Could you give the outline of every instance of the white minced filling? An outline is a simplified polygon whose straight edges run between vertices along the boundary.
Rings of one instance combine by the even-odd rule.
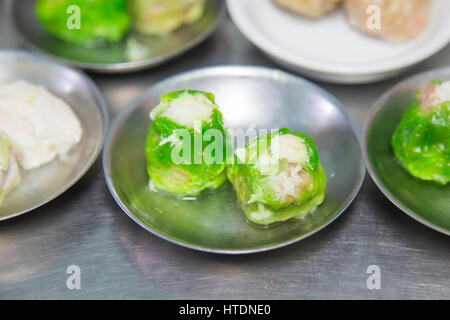
[[[215,106],[208,98],[201,94],[193,95],[186,93],[177,98],[178,99],[173,100],[171,104],[161,115],[176,123],[190,128],[194,127],[195,123],[206,121],[210,121]]]
[[[271,139],[270,152],[262,152],[255,163],[255,167],[264,175],[273,175],[278,171],[279,160],[284,160],[289,163],[302,165],[308,161],[309,157],[307,149],[303,140],[296,136],[291,134],[286,135],[280,135],[276,136]]]
[[[439,85],[435,85],[433,84],[426,86],[419,96],[419,100],[421,104],[421,108],[428,110],[434,107],[442,104],[446,102],[450,101],[450,80]]]
[[[31,84],[25,81],[19,81],[0,86],[0,130],[8,138],[11,143],[12,150],[21,166],[28,170],[33,169],[53,160],[57,156],[61,156],[65,154],[75,145],[81,141],[82,131],[80,122],[68,104],[48,91],[44,87]]]
[[[285,160],[289,163],[302,164],[308,161],[309,157],[307,149],[303,140],[296,136],[291,134],[285,135],[279,135],[271,139],[271,154],[276,157],[280,159]]]
[[[294,166],[290,166],[286,168],[276,175],[270,176],[268,182],[270,186],[271,191],[274,193],[275,197],[278,201],[284,202],[290,197],[294,198],[298,198],[298,194],[297,187],[301,186],[305,184],[305,179],[308,179],[309,174],[305,173],[301,175],[297,173],[303,170],[299,164]],[[250,204],[261,200],[262,195],[255,193],[250,196],[248,203]]]
[[[271,140],[270,153],[262,153],[254,165],[262,174],[268,176],[271,189],[279,200],[284,201],[289,197],[297,198],[298,196],[296,189],[305,183],[305,175],[298,174],[298,172],[303,172],[302,164],[306,163],[309,158],[308,152],[303,140],[291,134],[275,136]],[[256,194],[251,195],[249,203],[255,202],[259,200],[260,196]],[[279,171],[280,159],[292,165],[286,165],[283,170]]]
[[[446,81],[448,82],[443,82],[442,84],[437,86],[435,91],[432,95],[435,100],[438,101],[437,104],[441,104],[445,102],[450,101],[450,81]]]
[[[303,170],[301,166],[297,165],[298,166],[288,168],[282,171],[277,175],[271,178],[271,187],[274,193],[277,194],[280,200],[285,201],[288,196],[296,198],[298,197],[296,190],[297,187],[302,185],[305,181],[305,177],[296,173]]]

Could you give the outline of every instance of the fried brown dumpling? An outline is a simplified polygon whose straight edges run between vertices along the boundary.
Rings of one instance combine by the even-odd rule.
[[[418,36],[424,29],[427,26],[431,0],[345,0],[345,7],[349,21],[352,26],[365,32],[383,39],[390,42],[402,42]],[[379,23],[377,25],[377,15]]]
[[[336,9],[343,0],[274,0],[278,5],[292,12],[311,18],[315,19],[319,18],[332,11]]]

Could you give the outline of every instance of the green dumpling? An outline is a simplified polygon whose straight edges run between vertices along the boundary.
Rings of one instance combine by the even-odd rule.
[[[102,42],[118,42],[125,36],[130,27],[130,18],[126,6],[126,0],[39,0],[36,5],[35,12],[40,22],[50,33],[59,38],[67,41],[74,42],[90,46]],[[72,9],[77,7],[79,8],[79,28],[69,28],[67,24],[71,25],[75,20],[72,19],[77,13]]]
[[[202,17],[206,4],[206,0],[129,0],[129,6],[131,14],[133,18],[133,23],[137,30],[145,34],[156,35],[163,35],[172,32],[184,24],[194,23]]]
[[[427,85],[418,95],[418,99],[412,105],[405,113],[392,138],[392,145],[395,155],[407,171],[417,178],[428,181],[435,181],[444,185],[448,183],[450,179],[450,81],[443,83],[435,82]]]
[[[179,197],[197,196],[206,189],[218,189],[226,180],[225,164],[228,134],[223,124],[223,117],[216,104],[212,94],[199,91],[186,90],[169,93],[161,97],[160,104],[151,112],[150,116],[153,121],[149,128],[145,150],[148,172],[151,184],[155,189],[173,194]]]
[[[303,217],[317,208],[324,200],[325,195],[326,179],[325,173],[320,163],[316,148],[311,138],[301,133],[296,132],[292,133],[289,129],[282,129],[274,133],[258,137],[247,144],[245,148],[236,151],[237,156],[234,164],[228,167],[227,174],[230,181],[233,185],[237,195],[238,201],[248,220],[256,224],[266,225],[287,220],[294,217]]]

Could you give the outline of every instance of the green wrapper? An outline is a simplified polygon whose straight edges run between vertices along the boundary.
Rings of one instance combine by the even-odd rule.
[[[316,148],[311,138],[301,133],[296,132],[292,133],[289,129],[282,129],[277,132],[259,137],[252,141],[242,150],[237,151],[236,162],[227,168],[227,175],[235,190],[239,203],[247,218],[250,222],[261,225],[266,225],[287,220],[296,217],[300,218],[315,210],[324,200],[325,195],[326,179],[325,173],[319,159]]]
[[[90,46],[102,42],[115,42],[119,41],[125,36],[129,29],[130,25],[130,18],[126,6],[126,0],[39,0],[36,5],[35,10],[36,15],[41,23],[50,33],[59,38],[68,41]],[[75,17],[78,13],[72,9],[77,7],[79,8],[79,28],[74,28],[76,22]]]
[[[161,97],[160,104],[151,112],[152,123],[149,128],[145,150],[148,172],[151,184],[155,189],[173,194],[179,197],[197,196],[206,189],[218,189],[226,180],[225,167],[227,132],[223,124],[223,117],[216,104],[212,94],[199,91],[186,90],[169,93]],[[196,111],[199,119],[195,120]]]
[[[449,101],[435,105],[429,105],[425,107],[419,101],[415,101],[405,113],[392,138],[392,146],[396,157],[407,171],[415,177],[428,181],[435,181],[445,186],[450,181],[450,103]]]

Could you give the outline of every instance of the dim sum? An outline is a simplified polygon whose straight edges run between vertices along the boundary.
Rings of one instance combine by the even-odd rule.
[[[318,156],[316,148],[311,138],[301,133],[296,132],[292,133],[289,129],[281,129],[271,134],[261,136],[249,142],[245,148],[236,151],[237,157],[236,162],[227,169],[227,175],[235,190],[241,208],[250,222],[260,225],[266,225],[287,220],[295,217],[300,218],[314,211],[324,200],[325,195],[326,177]]]
[[[402,42],[417,36],[423,31],[427,24],[430,4],[430,0],[345,0],[345,6],[349,22],[354,27],[364,32],[383,39],[390,42]]]
[[[129,6],[130,12],[133,18],[133,22],[137,30],[144,34],[155,35],[164,35],[172,32],[184,24],[190,24],[199,20],[203,15],[206,3],[206,0],[129,0]]]
[[[223,124],[223,117],[216,104],[212,94],[193,90],[184,90],[170,93],[162,96],[159,105],[152,111],[150,116],[153,121],[149,128],[145,150],[147,165],[151,186],[157,190],[166,192],[181,197],[197,196],[206,189],[217,189],[226,181],[225,164],[227,131]],[[214,133],[214,138],[209,139],[207,136]]]
[[[335,10],[342,1],[343,0],[274,0],[278,5],[292,12],[314,19],[319,18],[332,11]]]
[[[40,0],[36,3],[35,12],[42,26],[50,33],[57,37],[66,41],[74,42],[89,46],[96,45],[103,42],[117,42],[124,38],[130,27],[130,18],[126,6],[126,0]],[[74,10],[78,7],[79,11]]]
[[[417,99],[404,114],[400,123],[396,129],[392,138],[392,145],[395,155],[407,171],[417,178],[428,181],[435,181],[444,185],[450,181],[450,81],[442,83],[438,82],[430,83],[424,87],[422,91],[418,93]]]

